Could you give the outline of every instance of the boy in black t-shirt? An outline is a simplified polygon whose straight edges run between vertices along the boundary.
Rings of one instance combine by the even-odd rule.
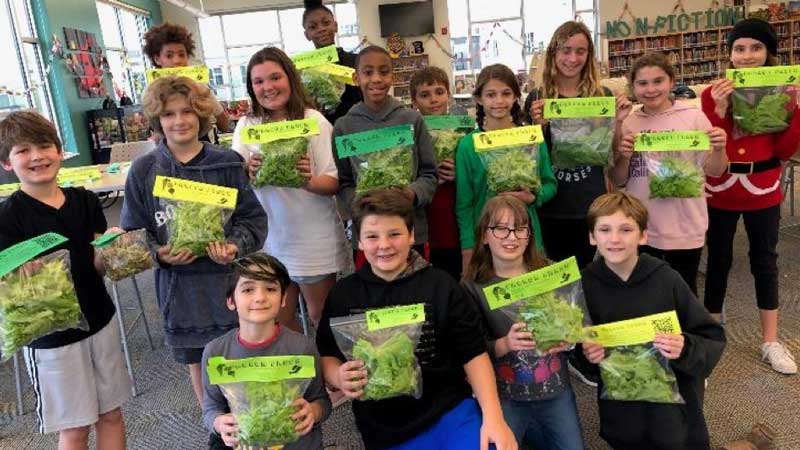
[[[131,381],[126,371],[120,341],[119,329],[113,321],[115,309],[102,280],[102,262],[95,254],[90,242],[106,231],[107,224],[97,196],[82,188],[60,188],[56,180],[63,156],[61,143],[53,124],[34,112],[14,112],[0,122],[0,164],[7,171],[13,170],[22,187],[0,205],[0,250],[48,232],[54,232],[67,237],[69,241],[49,251],[64,249],[69,251],[71,273],[82,312],[90,326],[88,331],[73,329],[52,333],[34,341],[23,350],[28,370],[37,400],[37,413],[42,433],[59,432],[59,449],[87,449],[91,425],[95,427],[98,448],[116,450],[125,449],[125,427],[120,407],[131,396]]]

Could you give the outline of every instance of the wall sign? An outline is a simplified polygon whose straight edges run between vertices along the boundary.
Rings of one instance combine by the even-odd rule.
[[[665,33],[688,32],[700,31],[706,29],[720,28],[733,25],[744,17],[743,10],[739,8],[722,8],[720,9],[708,9],[704,11],[686,12],[678,14],[661,15],[654,17],[639,17],[632,21],[616,20],[606,22],[606,37],[610,39],[625,38],[633,36],[645,36]]]

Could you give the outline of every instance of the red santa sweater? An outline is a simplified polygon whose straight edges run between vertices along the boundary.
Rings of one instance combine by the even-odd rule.
[[[726,151],[730,162],[756,162],[769,160],[774,157],[785,161],[797,151],[800,141],[800,115],[796,106],[789,128],[780,133],[744,136],[734,140],[733,135],[734,124],[730,112],[722,119],[715,112],[715,103],[711,96],[711,87],[707,87],[701,94],[702,110],[706,114],[712,125],[724,129],[728,135]],[[726,171],[721,177],[706,176],[707,189],[711,196],[707,200],[709,206],[720,209],[739,211],[749,211],[767,208],[780,204],[782,197],[780,182],[781,166],[751,174],[731,174]]]

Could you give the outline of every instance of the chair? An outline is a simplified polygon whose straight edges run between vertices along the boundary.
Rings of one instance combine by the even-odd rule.
[[[795,198],[794,186],[795,178],[795,167],[800,165],[800,155],[795,155],[788,160],[784,165],[781,177],[782,187],[784,194],[784,201],[788,196],[790,204],[790,216],[795,216],[795,206],[794,208]]]
[[[110,163],[115,163],[130,162],[142,155],[154,149],[156,145],[153,141],[137,141],[136,142],[118,143],[112,145],[110,153]]]
[[[155,349],[150,330],[145,314],[140,292],[135,275],[130,277],[133,287],[135,296],[138,303],[138,313],[135,317],[129,328],[125,329],[124,310],[130,310],[137,311],[136,307],[122,307],[120,302],[118,290],[118,281],[111,281],[112,293],[113,302],[117,311],[117,318],[120,329],[122,344],[128,372],[132,382],[132,393],[134,397],[137,395],[137,389],[133,371],[127,339],[127,335],[137,326],[140,319],[141,319],[145,329],[151,351]]]

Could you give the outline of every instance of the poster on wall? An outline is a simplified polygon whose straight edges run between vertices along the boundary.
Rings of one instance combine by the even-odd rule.
[[[102,54],[103,50],[94,34],[80,30],[64,27],[66,49],[71,51],[64,56],[66,68],[74,78],[79,98],[107,97],[107,91],[104,81],[104,76],[106,69],[103,62],[104,58]]]

